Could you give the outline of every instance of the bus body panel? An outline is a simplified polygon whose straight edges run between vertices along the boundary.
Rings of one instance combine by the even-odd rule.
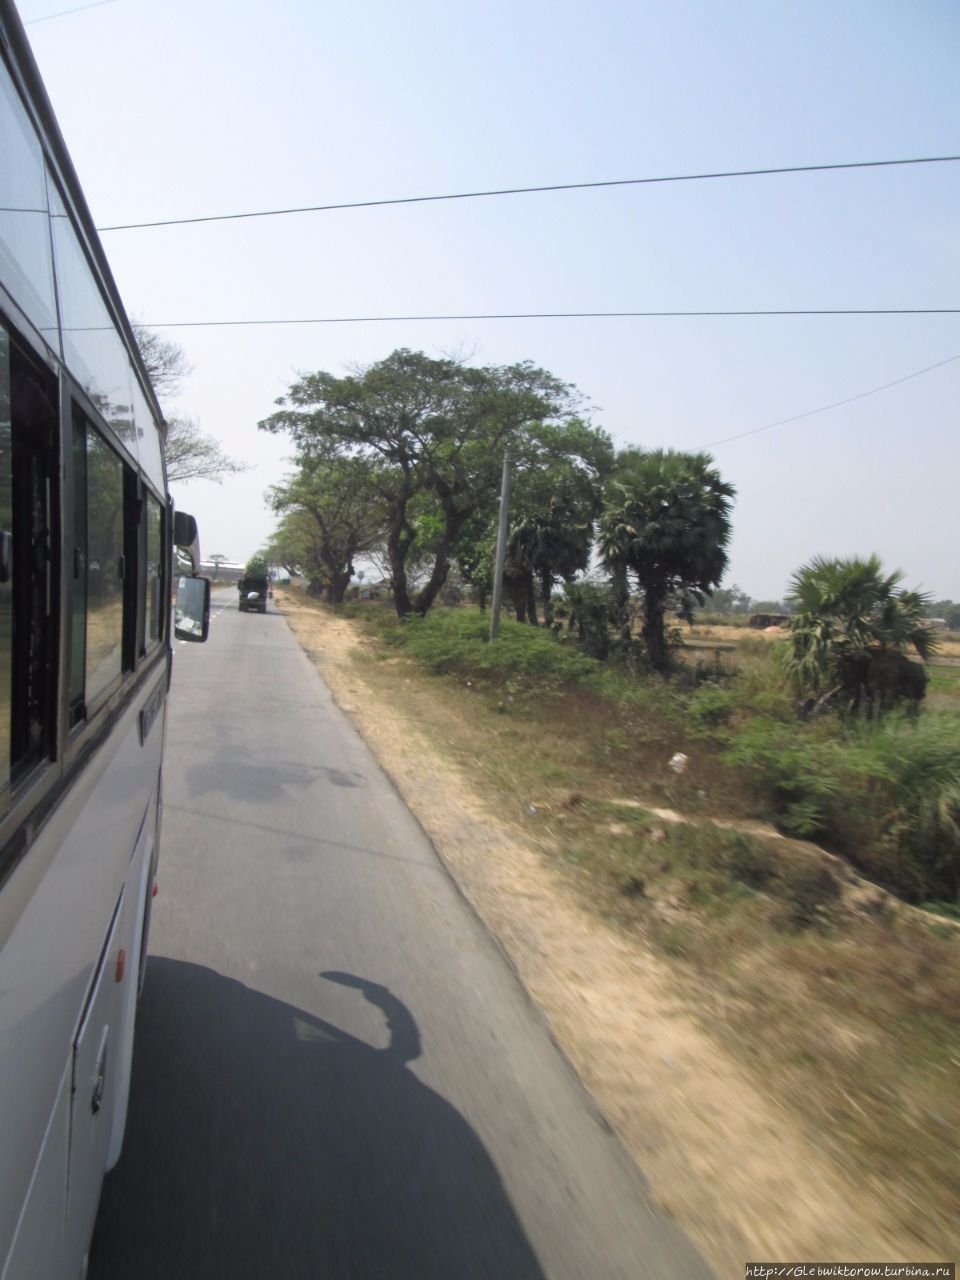
[[[123,1006],[121,984],[116,981],[128,895],[122,894],[96,974],[86,1012],[73,1046],[70,1118],[70,1151],[67,1178],[67,1213],[64,1257],[68,1260],[83,1259],[93,1228],[111,1136],[109,1126],[113,1114],[117,1076],[114,1060],[121,1031],[119,1020]]]
[[[131,1080],[136,1007],[139,994],[140,958],[146,947],[150,905],[154,881],[156,840],[158,835],[159,795],[152,800],[142,829],[127,878],[127,893],[136,892],[130,910],[130,929],[124,932],[130,943],[125,949],[126,965],[130,972],[123,982],[122,999],[115,1050],[114,1097],[110,1127],[110,1143],[106,1158],[106,1171],[111,1170],[119,1160],[125,1131]]]
[[[64,1232],[67,1187],[63,1174],[69,1158],[69,1137],[71,1073],[67,1068],[60,1083],[55,1106],[17,1230],[12,1250],[5,1266],[0,1272],[1,1280],[30,1280],[34,1277],[70,1276],[70,1280],[74,1280],[74,1274],[64,1269]]]
[[[0,1280],[78,1280],[83,1270],[103,1174],[119,1157],[129,1093],[135,1011],[157,855],[165,712],[172,657],[170,595],[175,572],[198,573],[200,558],[195,521],[174,511],[166,485],[162,412],[13,0],[0,0],[0,574]]]
[[[141,746],[140,712],[166,686],[163,666],[124,713],[121,722],[88,762],[77,782],[64,796],[12,877],[25,872],[31,857],[43,858],[48,841],[56,847],[49,867],[0,954],[3,994],[0,1004],[0,1110],[0,1184],[7,1192],[0,1203],[0,1242],[12,1241],[18,1216],[31,1188],[46,1187],[51,1178],[37,1179],[34,1172],[44,1161],[52,1114],[61,1106],[61,1083],[71,1063],[78,1022],[89,1008],[91,988],[121,894],[130,907],[119,920],[109,965],[123,948],[126,959],[123,983],[108,982],[117,992],[116,1006],[104,1009],[101,1024],[113,1023],[101,1128],[108,1130],[95,1184],[114,1145],[112,1129],[122,1120],[113,1089],[122,1086],[124,1104],[129,1081],[129,1064],[123,1056],[131,1047],[143,909],[153,854],[158,805],[164,709],[156,716]],[[65,1191],[68,1171],[64,1163],[59,1173]],[[27,1274],[39,1280],[44,1274],[35,1266]],[[101,1032],[96,1028],[86,1033],[95,1041]]]

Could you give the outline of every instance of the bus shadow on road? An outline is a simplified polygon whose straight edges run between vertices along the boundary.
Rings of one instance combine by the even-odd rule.
[[[418,1027],[406,1006],[386,989],[350,974],[324,973],[323,979],[355,988],[385,1014],[391,1043],[377,1050],[315,1016],[198,965],[152,957],[139,1018],[130,1109],[122,1159],[105,1181],[91,1261],[90,1280],[319,1280],[323,1277],[413,1280],[509,1276],[513,1280],[542,1280],[543,1274],[490,1158],[475,1132],[449,1103],[419,1081],[406,1065],[421,1053]]]

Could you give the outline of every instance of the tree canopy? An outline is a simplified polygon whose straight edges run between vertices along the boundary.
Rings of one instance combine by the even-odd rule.
[[[402,348],[376,364],[341,377],[322,371],[301,376],[278,402],[279,411],[260,423],[261,430],[289,433],[300,450],[322,449],[366,462],[385,513],[385,542],[398,614],[426,613],[444,584],[461,534],[475,517],[493,506],[499,486],[503,450],[509,446],[520,466],[532,466],[549,453],[559,428],[571,417],[580,399],[573,387],[527,361],[509,366],[473,367],[453,358],[434,358]],[[425,582],[415,591],[408,575],[408,561],[417,542],[430,542],[430,561]]]
[[[311,580],[326,583],[329,602],[340,603],[354,573],[354,558],[383,543],[385,511],[377,486],[377,467],[364,457],[344,455],[327,448],[298,450],[296,472],[284,483],[273,488],[268,496],[273,508],[282,518],[272,543],[285,562],[300,564]]]
[[[514,467],[504,581],[505,590],[520,620],[536,624],[538,596],[547,625],[552,621],[552,593],[557,581],[567,582],[588,567],[597,517],[602,506],[602,483],[613,467],[614,450],[608,434],[577,417],[557,424],[542,424],[538,449]],[[464,528],[456,548],[456,561],[465,578],[484,601],[490,591],[496,542],[497,506],[492,505],[480,513]]]
[[[702,603],[706,594],[719,585],[727,565],[726,549],[731,532],[730,515],[735,488],[722,480],[709,454],[629,449],[618,454],[614,475],[607,485],[605,509],[600,521],[599,544],[604,561],[623,591],[631,574],[642,596],[644,621],[642,633],[652,667],[663,672],[669,665],[664,618],[668,598]]]
[[[911,652],[926,662],[939,646],[934,631],[923,624],[930,601],[926,594],[901,588],[902,573],[884,574],[880,559],[874,554],[867,559],[816,557],[794,574],[788,598],[797,609],[792,621],[787,670],[797,692],[823,705],[834,704],[847,711],[877,715],[901,701],[918,702],[925,694],[926,675],[922,666],[908,660]]]

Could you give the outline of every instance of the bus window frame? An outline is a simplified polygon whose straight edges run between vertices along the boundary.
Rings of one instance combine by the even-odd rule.
[[[46,752],[0,791],[0,889],[4,886],[33,838],[36,815],[60,781],[63,771],[61,702],[63,649],[60,623],[53,610],[63,587],[62,556],[63,522],[62,415],[60,411],[53,436],[58,456],[51,470],[56,480],[49,493],[50,561],[48,572],[48,595],[50,610],[50,625],[46,635],[47,648],[58,656],[51,673],[54,688],[46,690]],[[0,287],[0,322],[9,334],[12,344],[21,348],[23,357],[35,364],[39,373],[57,385],[57,394],[61,395],[59,362],[28,321],[20,326],[15,321],[27,319],[19,308],[8,306],[8,293]],[[57,408],[62,410],[62,398]]]
[[[167,639],[167,613],[163,606],[170,596],[170,589],[165,550],[168,528],[167,502],[159,497],[147,478],[140,474],[140,493],[143,506],[140,543],[141,555],[138,584],[138,631],[137,668],[150,657],[158,646],[162,647]],[[150,498],[155,503],[160,520],[160,541],[159,572],[160,588],[158,604],[160,625],[158,635],[151,638],[146,633],[148,617],[147,596],[149,585],[147,574]]]
[[[166,662],[166,636],[142,653],[138,650],[132,669],[122,668],[118,677],[92,702],[84,702],[83,713],[75,723],[70,724],[70,675],[69,660],[71,651],[72,603],[69,593],[71,577],[65,570],[61,604],[62,616],[70,619],[62,651],[64,669],[61,700],[64,732],[63,755],[68,770],[96,743],[114,717],[111,713],[121,711],[128,701],[136,696],[142,681],[150,679],[150,671]],[[135,475],[142,501],[149,490],[156,501],[156,494],[143,475],[137,463],[102,418],[77,380],[64,368],[62,372],[61,417],[63,440],[72,442],[74,405],[126,468]],[[65,472],[63,483],[64,505],[63,520],[64,538],[73,528],[74,479],[72,447],[62,442],[61,455]],[[136,628],[138,639],[143,617],[144,594],[140,586],[145,577],[144,522],[141,518],[136,561],[137,583],[135,594]],[[64,564],[72,558],[72,551],[64,544]],[[166,550],[163,546],[163,567],[168,573]]]

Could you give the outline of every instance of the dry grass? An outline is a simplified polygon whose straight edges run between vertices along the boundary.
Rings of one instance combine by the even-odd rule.
[[[878,1194],[901,1229],[929,1243],[957,1237],[960,1170],[953,1153],[960,1112],[960,929],[931,921],[877,892],[853,908],[843,884],[831,885],[833,863],[810,848],[805,859],[813,876],[795,881],[799,842],[738,838],[705,824],[678,834],[645,812],[588,800],[569,809],[561,824],[556,851],[576,864],[580,888],[600,911],[671,958],[700,1024],[744,1061],[762,1088],[804,1123],[810,1142]]]

